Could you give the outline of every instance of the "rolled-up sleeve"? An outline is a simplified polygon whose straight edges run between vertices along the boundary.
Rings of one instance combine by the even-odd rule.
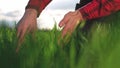
[[[38,17],[42,11],[52,0],[29,0],[28,5],[27,3],[26,9],[31,8],[37,10],[38,14]]]
[[[120,0],[94,0],[92,1],[86,5],[79,9],[79,10],[81,13],[84,19],[89,20],[98,18],[106,16],[111,14],[112,13],[113,13],[120,10]]]

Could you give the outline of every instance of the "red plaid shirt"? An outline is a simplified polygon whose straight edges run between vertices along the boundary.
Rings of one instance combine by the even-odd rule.
[[[29,0],[27,7],[26,5],[26,10],[28,8],[32,8],[37,10],[38,14],[38,17],[42,11],[52,0]]]
[[[84,19],[88,20],[98,18],[105,16],[110,15],[110,14],[120,10],[120,0],[92,0],[91,2],[79,9],[79,10],[81,13]],[[30,0],[26,8],[33,8],[37,10],[38,12],[38,16],[42,10],[48,5],[51,0]]]

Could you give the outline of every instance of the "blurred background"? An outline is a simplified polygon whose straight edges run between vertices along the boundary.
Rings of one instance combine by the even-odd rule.
[[[58,25],[59,22],[67,12],[72,11],[74,11],[76,3],[80,1],[78,0],[53,0],[46,8],[42,13],[40,17],[38,19],[38,28],[41,29],[41,28],[44,29],[52,29],[54,25],[55,21]],[[29,0],[0,0],[0,21],[6,21],[9,26],[11,27],[15,27],[15,24],[13,22],[19,23],[18,22],[21,18],[23,15],[25,10],[25,6],[26,6]]]
[[[16,29],[11,29],[5,26],[1,26],[4,23],[9,26],[13,28],[15,27],[15,23],[17,24],[20,19],[23,15],[25,10],[25,6],[26,6],[29,0],[0,0],[0,64],[0,68],[120,68],[120,53],[119,55],[120,49],[120,12],[115,13],[110,15],[110,16],[91,22],[92,23],[93,23],[92,27],[88,30],[88,32],[82,30],[83,25],[78,26],[71,36],[70,35],[66,35],[66,37],[62,39],[60,38],[61,31],[57,30],[56,27],[53,29],[55,22],[59,23],[59,22],[67,12],[72,11],[74,11],[75,6],[78,1],[79,3],[79,0],[53,0],[46,8],[38,19],[38,28],[41,29],[51,29],[53,30],[37,30],[34,35],[30,33],[25,36],[25,37],[18,53],[17,54],[15,50],[19,43],[18,44],[18,39],[16,35]],[[86,23],[84,22],[80,22],[84,24]]]

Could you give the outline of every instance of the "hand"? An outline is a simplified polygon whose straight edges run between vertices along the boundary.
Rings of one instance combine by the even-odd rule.
[[[75,10],[77,11],[67,13],[64,17],[59,24],[60,27],[63,27],[62,34],[62,38],[63,38],[67,35],[71,35],[72,33],[80,22],[83,20],[81,13],[80,14],[79,10]]]
[[[24,16],[22,18],[17,25],[17,32],[18,42],[18,46],[16,50],[17,52],[19,50],[20,46],[24,39],[25,34],[31,31],[32,31],[36,30],[37,26],[37,11],[33,9],[26,9]]]

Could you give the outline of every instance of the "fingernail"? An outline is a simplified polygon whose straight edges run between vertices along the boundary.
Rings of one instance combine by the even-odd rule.
[[[59,27],[62,27],[61,23],[59,23]]]
[[[59,27],[65,26],[64,25],[61,21],[59,24]]]

